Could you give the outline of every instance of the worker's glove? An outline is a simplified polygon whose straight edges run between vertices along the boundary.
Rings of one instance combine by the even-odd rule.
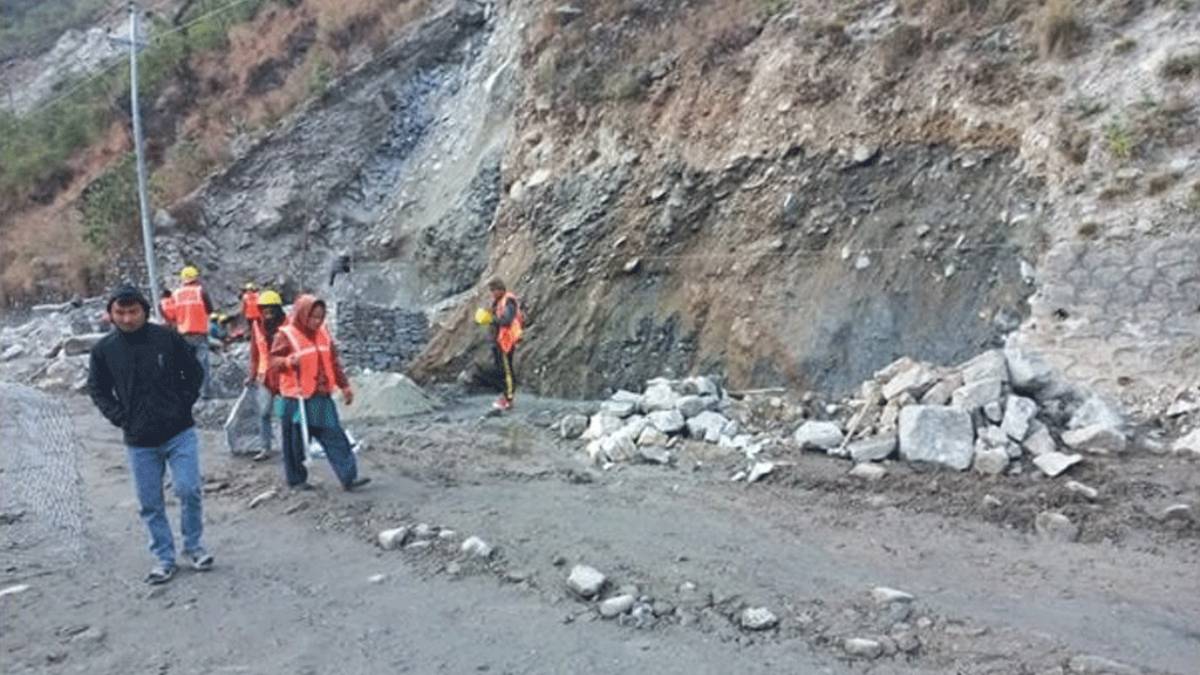
[[[490,326],[494,320],[494,316],[492,312],[484,308],[478,308],[475,314],[475,322],[481,326]]]

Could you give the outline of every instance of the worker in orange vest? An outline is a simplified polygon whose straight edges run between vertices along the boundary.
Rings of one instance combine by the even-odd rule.
[[[169,289],[163,288],[159,302],[159,310],[163,320],[163,324],[168,327],[173,327],[175,323],[175,304],[172,293]]]
[[[335,389],[341,389],[346,406],[353,403],[354,395],[349,381],[341,365],[332,339],[324,323],[326,312],[325,302],[311,295],[301,295],[294,303],[292,313],[287,322],[279,328],[271,347],[270,369],[278,373],[280,394],[283,398],[282,424],[285,476],[289,487],[300,490],[311,489],[304,461],[306,454],[304,431],[301,424],[306,424],[309,435],[319,441],[336,476],[344,489],[350,491],[369,483],[371,479],[358,476],[356,460],[350,442],[341,426],[336,407],[331,396]]]
[[[513,404],[515,395],[515,375],[513,365],[513,358],[515,349],[523,334],[525,318],[519,299],[506,289],[506,285],[500,278],[494,278],[487,283],[493,305],[491,309],[480,309],[476,315],[476,320],[482,325],[491,325],[493,337],[492,349],[494,360],[503,380],[501,395],[492,407],[501,412],[510,410]]]
[[[242,299],[242,314],[249,326],[262,321],[263,315],[259,308],[258,293],[258,288],[256,284],[252,282],[248,282],[243,286]]]
[[[250,353],[249,372],[245,382],[246,386],[257,383],[257,400],[260,417],[260,450],[253,458],[256,462],[267,459],[271,452],[273,434],[271,424],[275,401],[279,394],[279,381],[278,372],[270,369],[270,348],[277,334],[279,328],[285,321],[281,297],[276,291],[268,289],[257,295],[256,309],[260,311],[261,320],[250,323]]]
[[[177,329],[196,352],[197,359],[203,367],[204,375],[201,396],[206,399],[211,398],[211,382],[208,338],[209,330],[209,317],[213,310],[211,300],[199,281],[199,271],[195,266],[189,265],[180,270],[180,278],[183,285],[173,293],[175,322]]]

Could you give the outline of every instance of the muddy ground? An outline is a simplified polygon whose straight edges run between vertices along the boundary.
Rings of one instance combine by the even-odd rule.
[[[0,651],[5,673],[589,673],[634,669],[658,673],[995,673],[1136,672],[1190,674],[1200,670],[1200,532],[1194,522],[1160,519],[1163,507],[1200,497],[1200,466],[1179,458],[1146,456],[1094,459],[1071,476],[1101,491],[1094,503],[1032,473],[992,478],[893,467],[875,484],[847,477],[849,463],[809,453],[774,458],[791,462],[757,484],[731,483],[729,477],[745,460],[713,446],[686,446],[675,466],[619,465],[605,472],[589,467],[577,442],[559,441],[548,425],[573,404],[525,399],[509,418],[479,420],[486,399],[461,399],[439,413],[356,430],[369,444],[359,459],[374,482],[360,494],[341,493],[325,465],[316,467],[317,492],[288,493],[277,461],[259,464],[226,455],[217,430],[205,430],[206,539],[219,564],[210,574],[183,572],[167,586],[151,589],[140,580],[150,564],[119,437],[80,397],[67,401],[82,448],[79,463],[84,510],[82,558],[56,564],[8,540],[0,589],[23,583],[30,589],[0,598]],[[605,620],[563,585],[575,563],[589,564],[608,575],[611,590],[634,584],[662,616],[652,621]],[[383,551],[374,542],[379,530],[422,522],[458,533],[426,548]],[[1033,530],[1034,514],[1053,506],[1083,526],[1077,543],[1045,542]],[[909,649],[875,659],[853,659],[842,649],[845,638],[883,636]],[[735,621],[745,607],[767,606],[780,620],[776,629],[745,631]],[[482,537],[498,549],[489,562],[463,558],[457,543],[470,534]],[[912,606],[877,606],[869,592],[881,584],[914,594]],[[251,509],[250,498],[277,487],[281,493]]]

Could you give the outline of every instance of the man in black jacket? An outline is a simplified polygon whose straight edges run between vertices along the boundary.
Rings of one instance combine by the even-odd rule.
[[[175,547],[164,501],[163,480],[165,469],[169,466],[176,495],[180,501],[183,551],[196,570],[211,570],[214,558],[202,548],[202,510],[198,442],[191,410],[199,396],[204,374],[193,349],[176,331],[148,322],[150,304],[137,288],[125,284],[114,291],[108,303],[108,313],[117,329],[98,342],[91,351],[88,389],[93,402],[111,423],[122,429],[140,506],[140,515],[150,534],[150,549],[159,562],[145,580],[155,585],[171,580],[176,568]]]

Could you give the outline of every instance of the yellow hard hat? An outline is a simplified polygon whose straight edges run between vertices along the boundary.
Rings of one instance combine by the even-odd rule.
[[[217,319],[218,323],[223,323],[227,321],[228,320],[228,316],[224,314],[218,314]]]
[[[283,302],[281,297],[275,290],[266,290],[259,294],[257,302],[258,306],[278,306],[282,307]]]
[[[192,281],[198,278],[200,274],[199,270],[195,266],[189,265],[181,269],[180,276],[181,280],[185,282]]]
[[[243,285],[243,290],[248,291],[253,291],[258,290],[256,283],[252,282],[248,282]]]
[[[479,325],[484,326],[488,326],[492,324],[494,319],[492,312],[484,308],[478,308],[475,313],[475,322]]]
[[[213,312],[215,313],[211,313],[209,317],[211,321],[218,321],[220,317],[219,313]]]

